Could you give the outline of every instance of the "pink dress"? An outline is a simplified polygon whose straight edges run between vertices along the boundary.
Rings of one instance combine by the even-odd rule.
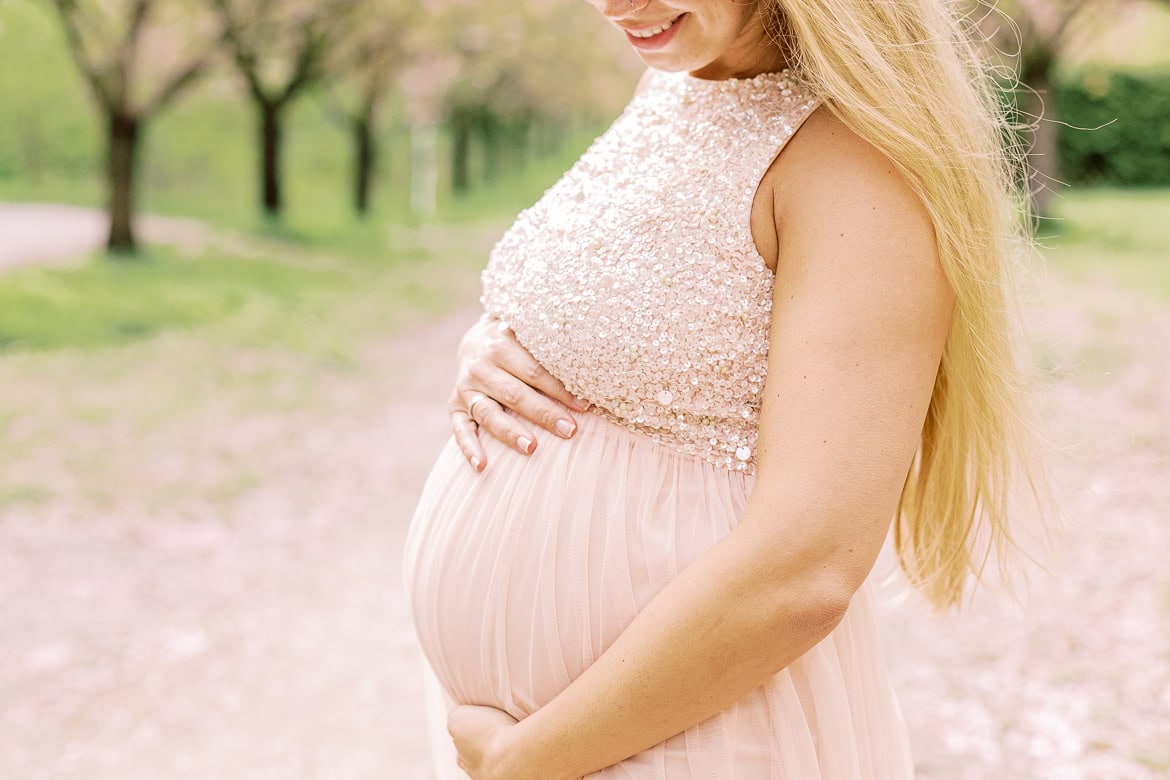
[[[754,246],[749,227],[750,208],[762,174],[819,100],[786,71],[718,82],[659,71],[613,124],[535,205],[524,211],[493,250],[483,276],[483,308],[512,325],[519,341],[572,391],[594,403],[570,441],[537,429],[538,448],[526,457],[485,435],[488,469],[474,474],[451,439],[443,449],[424,487],[407,538],[405,580],[432,690],[430,714],[438,778],[460,778],[445,730],[446,711],[455,702],[489,704],[522,719],[549,701],[600,656],[656,593],[736,525],[754,485],[758,414],[766,367],[773,275]],[[843,621],[825,640],[726,711],[591,777],[611,779],[900,780],[914,776],[906,730],[887,672],[868,584],[856,595]]]

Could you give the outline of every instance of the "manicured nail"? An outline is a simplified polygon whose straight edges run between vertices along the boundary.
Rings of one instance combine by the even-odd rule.
[[[470,459],[470,463],[472,467],[475,471],[479,471],[480,467],[480,461],[478,457],[472,456]]]
[[[574,425],[569,420],[563,419],[559,419],[555,424],[555,428],[559,435],[566,438],[571,437],[575,430]]]
[[[520,437],[517,442],[518,446],[523,453],[528,454],[531,452],[532,440],[526,437]]]
[[[573,402],[573,406],[580,411],[586,411],[591,406],[590,402],[589,402],[584,399],[574,397]]]

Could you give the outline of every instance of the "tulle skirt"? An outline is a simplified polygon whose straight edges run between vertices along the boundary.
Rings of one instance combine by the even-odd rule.
[[[410,527],[405,552],[405,582],[427,667],[428,711],[438,780],[466,777],[456,766],[445,726],[447,711],[457,703],[489,704],[521,719],[540,708],[592,664],[662,587],[737,525],[755,479],[675,451],[592,413],[576,414],[580,430],[568,441],[538,429],[536,452],[526,457],[485,435],[486,471],[475,474],[451,438],[427,478]],[[609,780],[734,780],[902,780],[914,776],[906,728],[887,673],[869,584],[859,590],[841,623],[827,638],[731,708],[644,752],[589,776]]]

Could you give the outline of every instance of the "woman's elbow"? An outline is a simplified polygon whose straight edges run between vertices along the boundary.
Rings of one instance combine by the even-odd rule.
[[[787,586],[778,587],[776,597],[783,603],[773,614],[777,619],[775,627],[777,632],[790,635],[794,630],[811,638],[815,643],[829,634],[843,619],[851,603],[855,589],[843,578],[825,576],[812,576],[795,588],[790,582]]]
[[[811,600],[805,611],[808,620],[816,625],[820,626],[825,635],[832,631],[843,619],[851,603],[855,589],[849,587],[834,578],[831,582],[822,583],[813,588]]]
[[[873,542],[868,537],[812,532],[801,534],[765,523],[752,526],[745,541],[752,546],[757,566],[753,567],[760,577],[770,617],[776,619],[776,631],[791,631],[794,626],[823,638],[841,622],[850,607],[854,594],[863,586],[881,543],[875,533]]]

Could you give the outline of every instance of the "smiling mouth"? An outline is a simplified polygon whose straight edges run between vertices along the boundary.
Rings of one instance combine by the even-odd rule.
[[[648,39],[660,34],[671,28],[685,14],[681,14],[659,26],[637,29],[639,30],[626,29],[626,32],[633,37],[641,39]]]
[[[679,25],[688,14],[685,12],[673,18],[657,25],[636,29],[622,28],[631,44],[638,48],[650,50],[660,48],[668,44],[675,34]]]

